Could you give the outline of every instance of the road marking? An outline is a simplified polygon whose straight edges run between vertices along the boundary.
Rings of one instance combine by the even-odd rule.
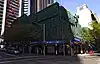
[[[23,61],[29,61],[39,59],[44,59],[42,58],[35,58],[37,59],[31,58],[33,59],[23,59],[10,61],[1,61],[0,64],[5,63],[10,63]]]
[[[23,56],[25,57],[21,57],[9,58],[0,59],[1,63],[3,59],[3,61],[5,61],[13,59],[14,60],[19,59],[23,59],[34,58],[41,58],[38,56]]]
[[[4,62],[0,62],[0,64],[5,63],[10,63],[14,61],[2,61]]]
[[[2,61],[1,60],[0,64],[5,63],[10,63],[23,61],[29,61],[34,60],[34,61],[38,59],[38,60],[42,60],[40,59],[45,60],[51,59],[49,58],[45,58],[37,56],[39,57],[35,58],[34,57],[30,59],[28,58],[29,59],[24,59],[14,60]],[[52,57],[51,58],[52,60]]]
[[[4,53],[4,52],[2,53],[9,56],[13,56],[18,58],[20,57],[12,54]]]
[[[35,60],[33,58],[31,59],[24,59],[16,60],[10,61],[12,60],[8,61],[1,61],[0,64],[3,63],[8,63],[17,62],[24,61],[28,61]]]

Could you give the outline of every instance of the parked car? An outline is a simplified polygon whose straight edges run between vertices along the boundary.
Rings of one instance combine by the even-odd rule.
[[[0,48],[0,52],[5,52],[7,50],[4,48]]]
[[[7,53],[17,54],[21,52],[20,51],[14,47],[8,47],[6,50]]]

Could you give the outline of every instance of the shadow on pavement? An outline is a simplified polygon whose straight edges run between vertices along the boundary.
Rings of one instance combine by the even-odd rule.
[[[4,64],[83,64],[81,63],[81,60],[79,56],[76,55],[76,56],[63,56],[63,55],[58,55],[56,56],[56,55],[46,55],[46,56],[43,56],[43,55],[35,55],[35,54],[30,54],[30,55],[29,54],[27,55],[27,54],[21,54],[21,55],[17,55],[18,57],[25,57],[25,58],[19,58],[19,59],[16,59],[14,60],[14,58],[13,57],[9,57],[9,58],[12,58],[12,60],[7,60],[7,59],[4,61],[5,60],[1,61],[1,63],[4,62]],[[6,58],[8,58],[9,55],[7,56],[4,55],[4,53],[0,53],[1,55],[3,55],[3,58],[5,56]],[[10,61],[7,63],[7,61]],[[26,57],[28,57],[27,59]],[[23,56],[22,56],[23,55]],[[6,61],[6,62],[5,61]]]
[[[54,64],[82,64],[80,58],[77,56],[52,56],[54,57],[50,56],[53,57],[45,60],[46,62],[46,60],[49,61],[54,62]],[[48,56],[47,55],[47,57],[48,57]]]
[[[37,64],[82,64],[80,58],[77,56],[61,56],[49,55],[45,55],[47,56],[43,56],[35,57],[31,58],[31,60],[20,61],[17,63],[15,64],[22,64],[20,63],[27,64],[34,64],[32,63]]]

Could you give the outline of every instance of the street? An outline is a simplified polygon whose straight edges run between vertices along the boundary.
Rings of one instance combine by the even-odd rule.
[[[4,52],[0,52],[0,61],[2,59],[13,58],[19,58],[15,55],[9,54]]]
[[[100,64],[100,57],[92,56],[72,56],[74,57],[68,56],[62,56],[48,55],[45,56],[41,55],[31,55],[33,56],[29,55],[30,56],[26,55],[28,56],[24,55],[26,56],[22,55],[24,56],[19,55],[15,55],[6,53],[4,52],[0,52],[0,64]]]

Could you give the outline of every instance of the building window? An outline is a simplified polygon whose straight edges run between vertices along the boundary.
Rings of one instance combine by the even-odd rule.
[[[50,0],[48,0],[48,4],[50,4]]]
[[[80,10],[83,10],[83,7],[80,7]]]
[[[96,19],[94,15],[92,14],[91,13],[92,20],[95,21],[96,21]]]

